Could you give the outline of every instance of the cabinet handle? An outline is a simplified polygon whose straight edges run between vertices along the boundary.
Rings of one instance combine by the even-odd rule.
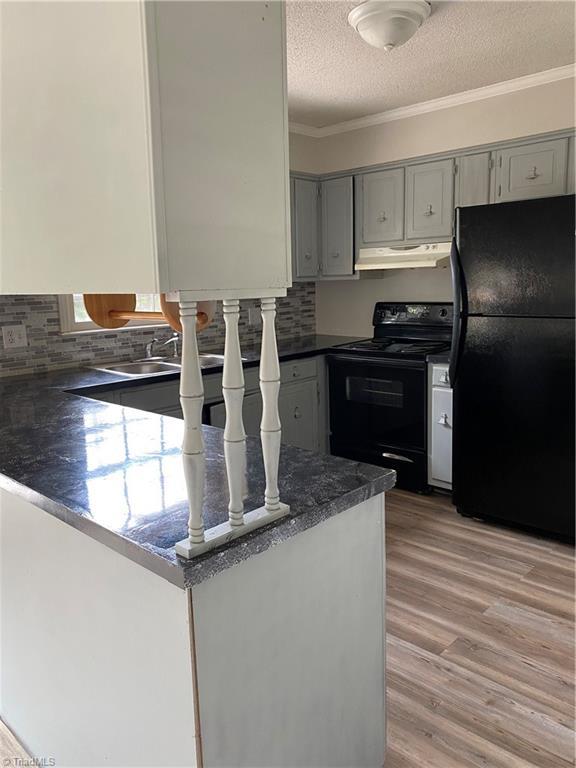
[[[434,215],[432,204],[428,204],[426,211],[425,210],[424,215],[428,217]]]
[[[300,419],[302,415],[300,410],[299,406],[296,406],[294,410],[294,418],[296,419]]]
[[[535,165],[531,170],[529,174],[526,178],[528,180],[534,180],[540,175],[542,175],[537,172],[537,168]]]
[[[305,253],[305,259],[309,261],[310,259],[311,261],[312,257],[310,253]]]
[[[447,371],[445,371],[442,376],[441,381],[441,383],[449,384],[449,375]]]
[[[334,258],[335,259],[340,257],[340,253],[338,252],[332,252],[331,254],[332,258]]]
[[[294,367],[292,373],[292,377],[295,378],[299,377],[299,371],[297,367]]]
[[[377,216],[377,221],[381,223],[385,222],[387,219],[386,214],[385,216],[385,211],[381,211],[378,217]]]
[[[440,418],[437,423],[444,426],[449,426],[448,415],[447,413],[442,413],[441,417]]]

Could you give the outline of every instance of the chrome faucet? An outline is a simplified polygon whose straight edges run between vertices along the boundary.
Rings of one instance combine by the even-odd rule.
[[[153,348],[155,344],[159,341],[157,338],[153,338],[150,342],[145,345],[145,355],[146,359],[149,359],[153,357]]]
[[[174,332],[173,335],[162,344],[163,347],[166,347],[172,344],[173,346],[172,357],[177,359],[178,355],[178,350],[179,334],[176,332]]]

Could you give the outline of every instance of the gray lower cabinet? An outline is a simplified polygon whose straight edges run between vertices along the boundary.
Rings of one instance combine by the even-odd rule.
[[[354,270],[353,229],[353,186],[352,176],[321,181],[321,222],[322,228],[321,267],[320,271],[323,276],[339,276],[352,275]]]
[[[318,392],[316,378],[304,381],[283,385],[280,390],[279,401],[279,409],[282,426],[282,442],[301,448],[317,451],[319,447],[318,414]]]
[[[423,164],[408,166],[406,170],[406,239],[450,238],[453,230],[454,194],[454,159],[448,159]]]
[[[318,420],[318,402],[317,383],[315,378],[303,381],[281,385],[279,396],[279,409],[282,428],[282,443],[311,450],[318,450],[319,443]],[[245,396],[243,406],[243,417],[246,434],[257,438],[260,433],[260,424],[262,413],[262,399],[259,392]],[[213,426],[224,428],[226,419],[225,403],[217,403],[210,408],[210,421]]]
[[[355,177],[356,201],[356,234],[358,247],[370,247],[384,243],[403,240],[404,234],[404,189],[405,181],[403,168],[363,174]]]
[[[259,436],[262,413],[262,399],[259,391],[245,396],[243,402],[243,416],[244,428],[247,435],[255,437]],[[210,425],[224,429],[226,420],[226,411],[224,402],[220,402],[210,407]]]
[[[321,439],[321,425],[319,399],[318,363],[316,358],[304,358],[281,363],[280,369],[282,383],[279,396],[279,408],[282,425],[282,442],[315,451],[325,448]],[[97,399],[168,416],[183,418],[179,397],[179,380],[157,383],[151,382],[128,388],[103,392]],[[243,416],[246,435],[259,437],[262,412],[262,401],[259,389],[258,368],[247,368],[245,372],[246,392],[243,403]],[[224,428],[226,417],[225,405],[222,398],[222,373],[204,375],[205,403],[209,412],[209,421],[214,426]]]
[[[455,194],[454,207],[460,207],[487,204],[491,201],[490,186],[491,152],[485,152],[457,157],[455,163]]]
[[[496,160],[496,201],[501,202],[565,194],[566,187],[568,138],[538,142],[498,150]]]
[[[320,263],[319,210],[319,186],[317,181],[313,180],[295,178],[293,189],[293,211],[292,209],[294,232],[293,268],[294,278],[313,278],[318,275]]]

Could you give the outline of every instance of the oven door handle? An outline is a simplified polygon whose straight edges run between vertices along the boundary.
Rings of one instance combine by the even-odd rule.
[[[410,458],[393,453],[384,452],[381,454],[383,458],[388,458],[394,460],[410,463],[414,463],[414,461]]]

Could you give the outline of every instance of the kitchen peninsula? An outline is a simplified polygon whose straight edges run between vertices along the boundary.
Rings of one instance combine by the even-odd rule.
[[[182,421],[94,400],[100,389],[126,384],[120,376],[87,369],[5,379],[0,385],[0,480],[2,507],[2,580],[6,586],[2,607],[3,717],[33,755],[53,755],[58,765],[201,765],[358,765],[377,765],[384,751],[383,587],[383,493],[395,483],[393,471],[282,446],[280,482],[282,496],[291,506],[290,516],[190,561],[176,556],[173,545],[185,535],[188,512],[180,452]],[[224,521],[228,516],[226,479],[221,430],[204,426],[207,472],[204,514],[208,527]],[[257,507],[265,488],[260,442],[248,437],[246,510]]]
[[[99,327],[113,329],[157,312],[138,313],[136,295],[158,295],[163,318],[183,333],[179,395],[183,420],[97,399],[100,391],[126,386],[126,378],[106,371],[65,372],[5,380],[0,386],[0,477],[2,516],[2,718],[32,755],[66,766],[378,766],[384,759],[384,560],[383,493],[394,484],[395,472],[282,445],[281,393],[283,384],[275,327],[276,308],[292,286],[284,4],[264,2],[206,3],[201,2],[69,3],[8,3],[2,8],[3,142],[1,293],[13,295],[83,295],[84,308]],[[204,389],[196,334],[209,320],[214,302],[221,302],[225,331],[221,394],[223,431],[203,425]],[[257,384],[261,398],[260,440],[245,436],[243,421],[245,382],[239,330],[240,300],[257,301],[263,329]]]

